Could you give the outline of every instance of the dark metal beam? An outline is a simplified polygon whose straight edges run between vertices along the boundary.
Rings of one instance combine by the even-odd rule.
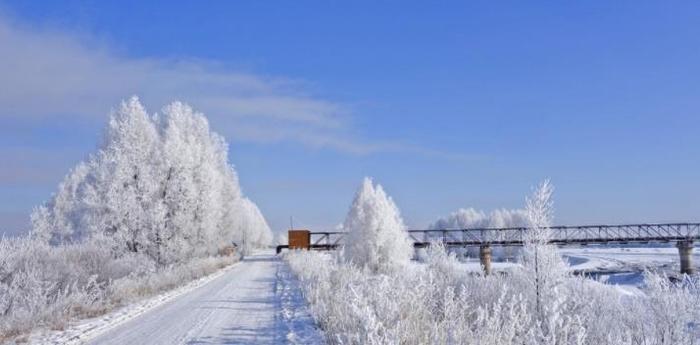
[[[661,242],[700,241],[700,223],[674,223],[654,224],[642,223],[638,224],[609,225],[605,224],[568,226],[554,226],[546,228],[550,231],[550,243],[563,246],[568,245],[620,243],[640,243]],[[524,245],[524,235],[528,228],[524,227],[509,227],[503,228],[447,229],[415,230],[408,230],[408,235],[416,247],[421,247],[432,241],[440,241],[449,246],[478,246],[482,245],[513,246]],[[318,239],[312,242],[318,249],[335,247],[341,245],[345,232],[311,232],[311,236]],[[326,243],[322,248],[320,243],[324,238]]]

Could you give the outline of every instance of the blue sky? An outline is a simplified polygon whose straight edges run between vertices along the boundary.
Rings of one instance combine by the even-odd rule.
[[[695,2],[565,2],[303,2],[162,2],[0,1],[0,148],[0,232],[24,228],[29,210],[49,197],[68,170],[96,148],[108,113],[120,100],[136,93],[152,112],[177,98],[208,114],[213,128],[231,142],[230,158],[240,174],[244,192],[259,204],[275,231],[285,229],[292,214],[297,225],[321,230],[341,222],[363,175],[373,176],[395,199],[410,227],[419,228],[463,206],[485,209],[520,207],[531,186],[548,176],[554,182],[557,224],[681,221],[700,221],[700,96],[700,4]]]

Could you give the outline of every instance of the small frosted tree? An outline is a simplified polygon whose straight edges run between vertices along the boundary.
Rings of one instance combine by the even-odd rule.
[[[379,184],[375,186],[370,178],[365,178],[356,194],[346,218],[343,227],[347,234],[344,252],[346,260],[356,265],[367,268],[375,272],[391,270],[408,262],[412,255],[413,249],[406,232],[404,224],[397,207]]]
[[[526,199],[526,206],[525,210],[529,227],[523,235],[524,245],[522,259],[523,269],[521,279],[526,285],[525,292],[529,293],[535,309],[534,313],[539,321],[539,334],[544,340],[556,334],[555,324],[560,323],[561,309],[566,302],[566,294],[561,291],[566,288],[565,283],[568,273],[567,266],[560,256],[556,247],[550,244],[551,236],[551,227],[553,216],[553,203],[552,199],[553,187],[548,179],[535,188],[531,196]]]

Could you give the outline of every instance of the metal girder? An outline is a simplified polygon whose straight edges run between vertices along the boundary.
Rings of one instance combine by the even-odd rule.
[[[601,225],[557,226],[542,228],[550,232],[550,243],[558,245],[581,244],[670,242],[691,241],[700,240],[700,223],[680,223],[648,224]],[[421,230],[408,230],[409,239],[418,247],[422,247],[434,241],[440,241],[449,246],[474,246],[487,245],[516,246],[524,244],[526,232],[531,229],[524,227],[512,227],[510,228],[439,229]],[[317,239],[311,243],[319,247],[335,247],[342,244],[345,232],[311,232],[311,237]],[[325,244],[320,243],[325,240]]]

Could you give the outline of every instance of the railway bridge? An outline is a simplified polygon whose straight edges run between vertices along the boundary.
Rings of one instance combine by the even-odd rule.
[[[681,274],[693,274],[692,255],[695,241],[700,241],[700,223],[664,223],[658,224],[585,225],[571,226],[551,226],[549,243],[560,246],[599,244],[635,244],[674,243],[679,250]],[[478,246],[480,250],[480,260],[485,273],[489,274],[491,270],[491,247],[496,246],[523,246],[528,227],[510,227],[504,228],[435,229],[427,230],[406,230],[415,248],[424,248],[437,241],[449,247],[465,247]],[[289,230],[289,244],[277,246],[277,253],[286,248],[299,249],[332,250],[343,244],[345,232],[313,232],[306,230]]]

